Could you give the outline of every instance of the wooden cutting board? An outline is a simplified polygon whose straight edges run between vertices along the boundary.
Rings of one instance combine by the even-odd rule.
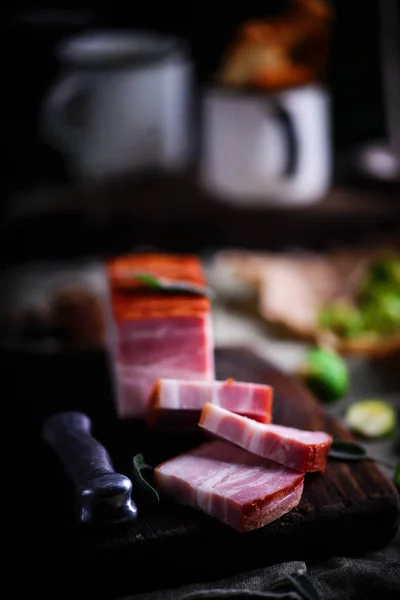
[[[58,464],[46,447],[37,440],[35,466],[36,527],[33,540],[39,535],[43,551],[42,564],[57,570],[63,582],[79,581],[93,590],[102,590],[106,597],[117,597],[138,591],[178,585],[186,581],[208,579],[230,573],[288,560],[317,559],[334,555],[352,555],[379,548],[390,541],[398,527],[400,511],[398,491],[371,460],[348,464],[330,460],[325,474],[307,474],[301,504],[282,518],[254,532],[241,534],[197,511],[169,502],[152,507],[142,507],[138,520],[130,525],[106,531],[88,531],[74,525],[71,515],[71,500]],[[34,407],[33,415],[39,425],[41,412],[68,408],[84,410],[93,418],[94,433],[107,447],[118,471],[128,474],[133,455],[141,450],[147,462],[154,465],[201,441],[201,434],[181,438],[155,435],[142,426],[118,421],[113,411],[105,359],[98,354],[82,357],[46,358],[39,368],[39,358],[31,370],[30,397],[41,397],[41,404]],[[234,348],[216,350],[217,377],[271,384],[274,388],[274,422],[305,429],[328,431],[341,440],[352,438],[334,417],[330,416],[299,383],[246,349]],[[44,373],[48,383],[43,387]],[[43,397],[49,405],[44,409]],[[35,553],[40,551],[34,542]]]

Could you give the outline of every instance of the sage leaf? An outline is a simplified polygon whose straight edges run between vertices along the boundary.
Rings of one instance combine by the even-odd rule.
[[[164,292],[174,294],[178,293],[195,295],[200,296],[212,296],[212,292],[209,288],[187,281],[172,281],[146,273],[142,272],[134,274],[134,278],[147,286]]]
[[[334,440],[331,447],[330,451],[328,455],[331,459],[350,461],[358,461],[367,458],[367,452],[365,448],[359,444],[355,442],[343,441],[338,440]]]
[[[150,504],[157,504],[160,500],[158,492],[145,478],[143,473],[146,471],[153,473],[153,468],[146,464],[144,460],[143,454],[139,453],[133,457],[132,483],[134,500],[137,496],[139,501],[141,500]]]
[[[148,286],[154,288],[158,289],[162,289],[163,285],[158,278],[155,277],[145,273],[135,273],[134,278]]]
[[[328,457],[336,460],[347,461],[352,461],[369,460],[379,464],[394,472],[395,472],[395,483],[400,488],[400,460],[397,466],[388,461],[373,457],[368,455],[366,449],[358,443],[338,440],[333,440],[331,448]]]

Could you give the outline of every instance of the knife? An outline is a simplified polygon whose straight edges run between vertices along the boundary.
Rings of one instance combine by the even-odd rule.
[[[72,411],[67,411],[54,414],[47,418],[42,427],[42,436],[61,461],[74,486],[76,507],[75,516],[79,523],[93,525],[107,525],[130,521],[136,519],[138,513],[137,508],[131,497],[132,489],[132,482],[128,477],[115,472],[111,459],[107,451],[91,433],[92,423],[88,416],[84,413]]]

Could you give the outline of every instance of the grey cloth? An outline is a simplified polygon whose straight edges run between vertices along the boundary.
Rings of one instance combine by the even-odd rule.
[[[304,562],[298,561],[293,561],[270,566],[264,569],[258,569],[223,578],[210,582],[206,585],[202,582],[197,582],[180,587],[132,595],[123,600],[193,600],[207,597],[212,598],[218,592],[220,597],[227,597],[237,598],[237,592],[243,592],[247,597],[260,598],[288,598],[288,600],[300,600],[300,596],[293,591],[292,596],[272,595],[265,595],[268,591],[272,593],[271,586],[276,582],[283,579],[287,576],[297,572],[302,572],[306,570],[306,566]],[[205,592],[208,592],[208,596],[205,596]]]
[[[308,565],[308,572],[315,586],[323,600],[335,600],[341,598],[348,600],[364,600],[369,598],[383,600],[400,600],[400,529],[390,545],[379,551],[355,558],[337,557],[332,558],[320,564]]]
[[[250,571],[204,584],[199,582],[176,588],[131,595],[122,600],[210,600],[214,598],[235,600],[249,598],[291,600],[308,600],[308,597],[301,594],[294,588],[280,592],[276,584],[291,575],[307,573],[320,600],[366,600],[370,599],[387,600],[400,600],[400,529],[391,543],[382,550],[356,558],[334,557],[320,563],[307,563],[300,561],[287,562]]]
[[[209,600],[216,599],[221,600],[226,599],[239,600],[243,599],[245,600],[249,599],[280,600],[303,600],[296,592],[285,592],[281,593],[272,591],[268,592],[253,592],[246,590],[215,589],[211,590],[198,592],[184,596],[184,600]]]

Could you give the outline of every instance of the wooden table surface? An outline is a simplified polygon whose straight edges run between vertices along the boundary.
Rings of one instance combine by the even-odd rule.
[[[295,208],[268,207],[254,208],[244,202],[239,206],[224,203],[203,192],[193,175],[153,176],[125,179],[91,187],[39,188],[17,196],[9,200],[0,225],[0,242],[4,253],[16,260],[32,257],[68,257],[85,253],[124,252],[136,246],[154,246],[170,251],[187,251],[202,252],[224,247],[241,247],[278,250],[300,247],[321,248],[341,243],[352,244],[388,235],[398,236],[400,232],[400,188],[392,186],[386,189],[369,186],[351,185],[333,188],[321,202],[312,206]]]

